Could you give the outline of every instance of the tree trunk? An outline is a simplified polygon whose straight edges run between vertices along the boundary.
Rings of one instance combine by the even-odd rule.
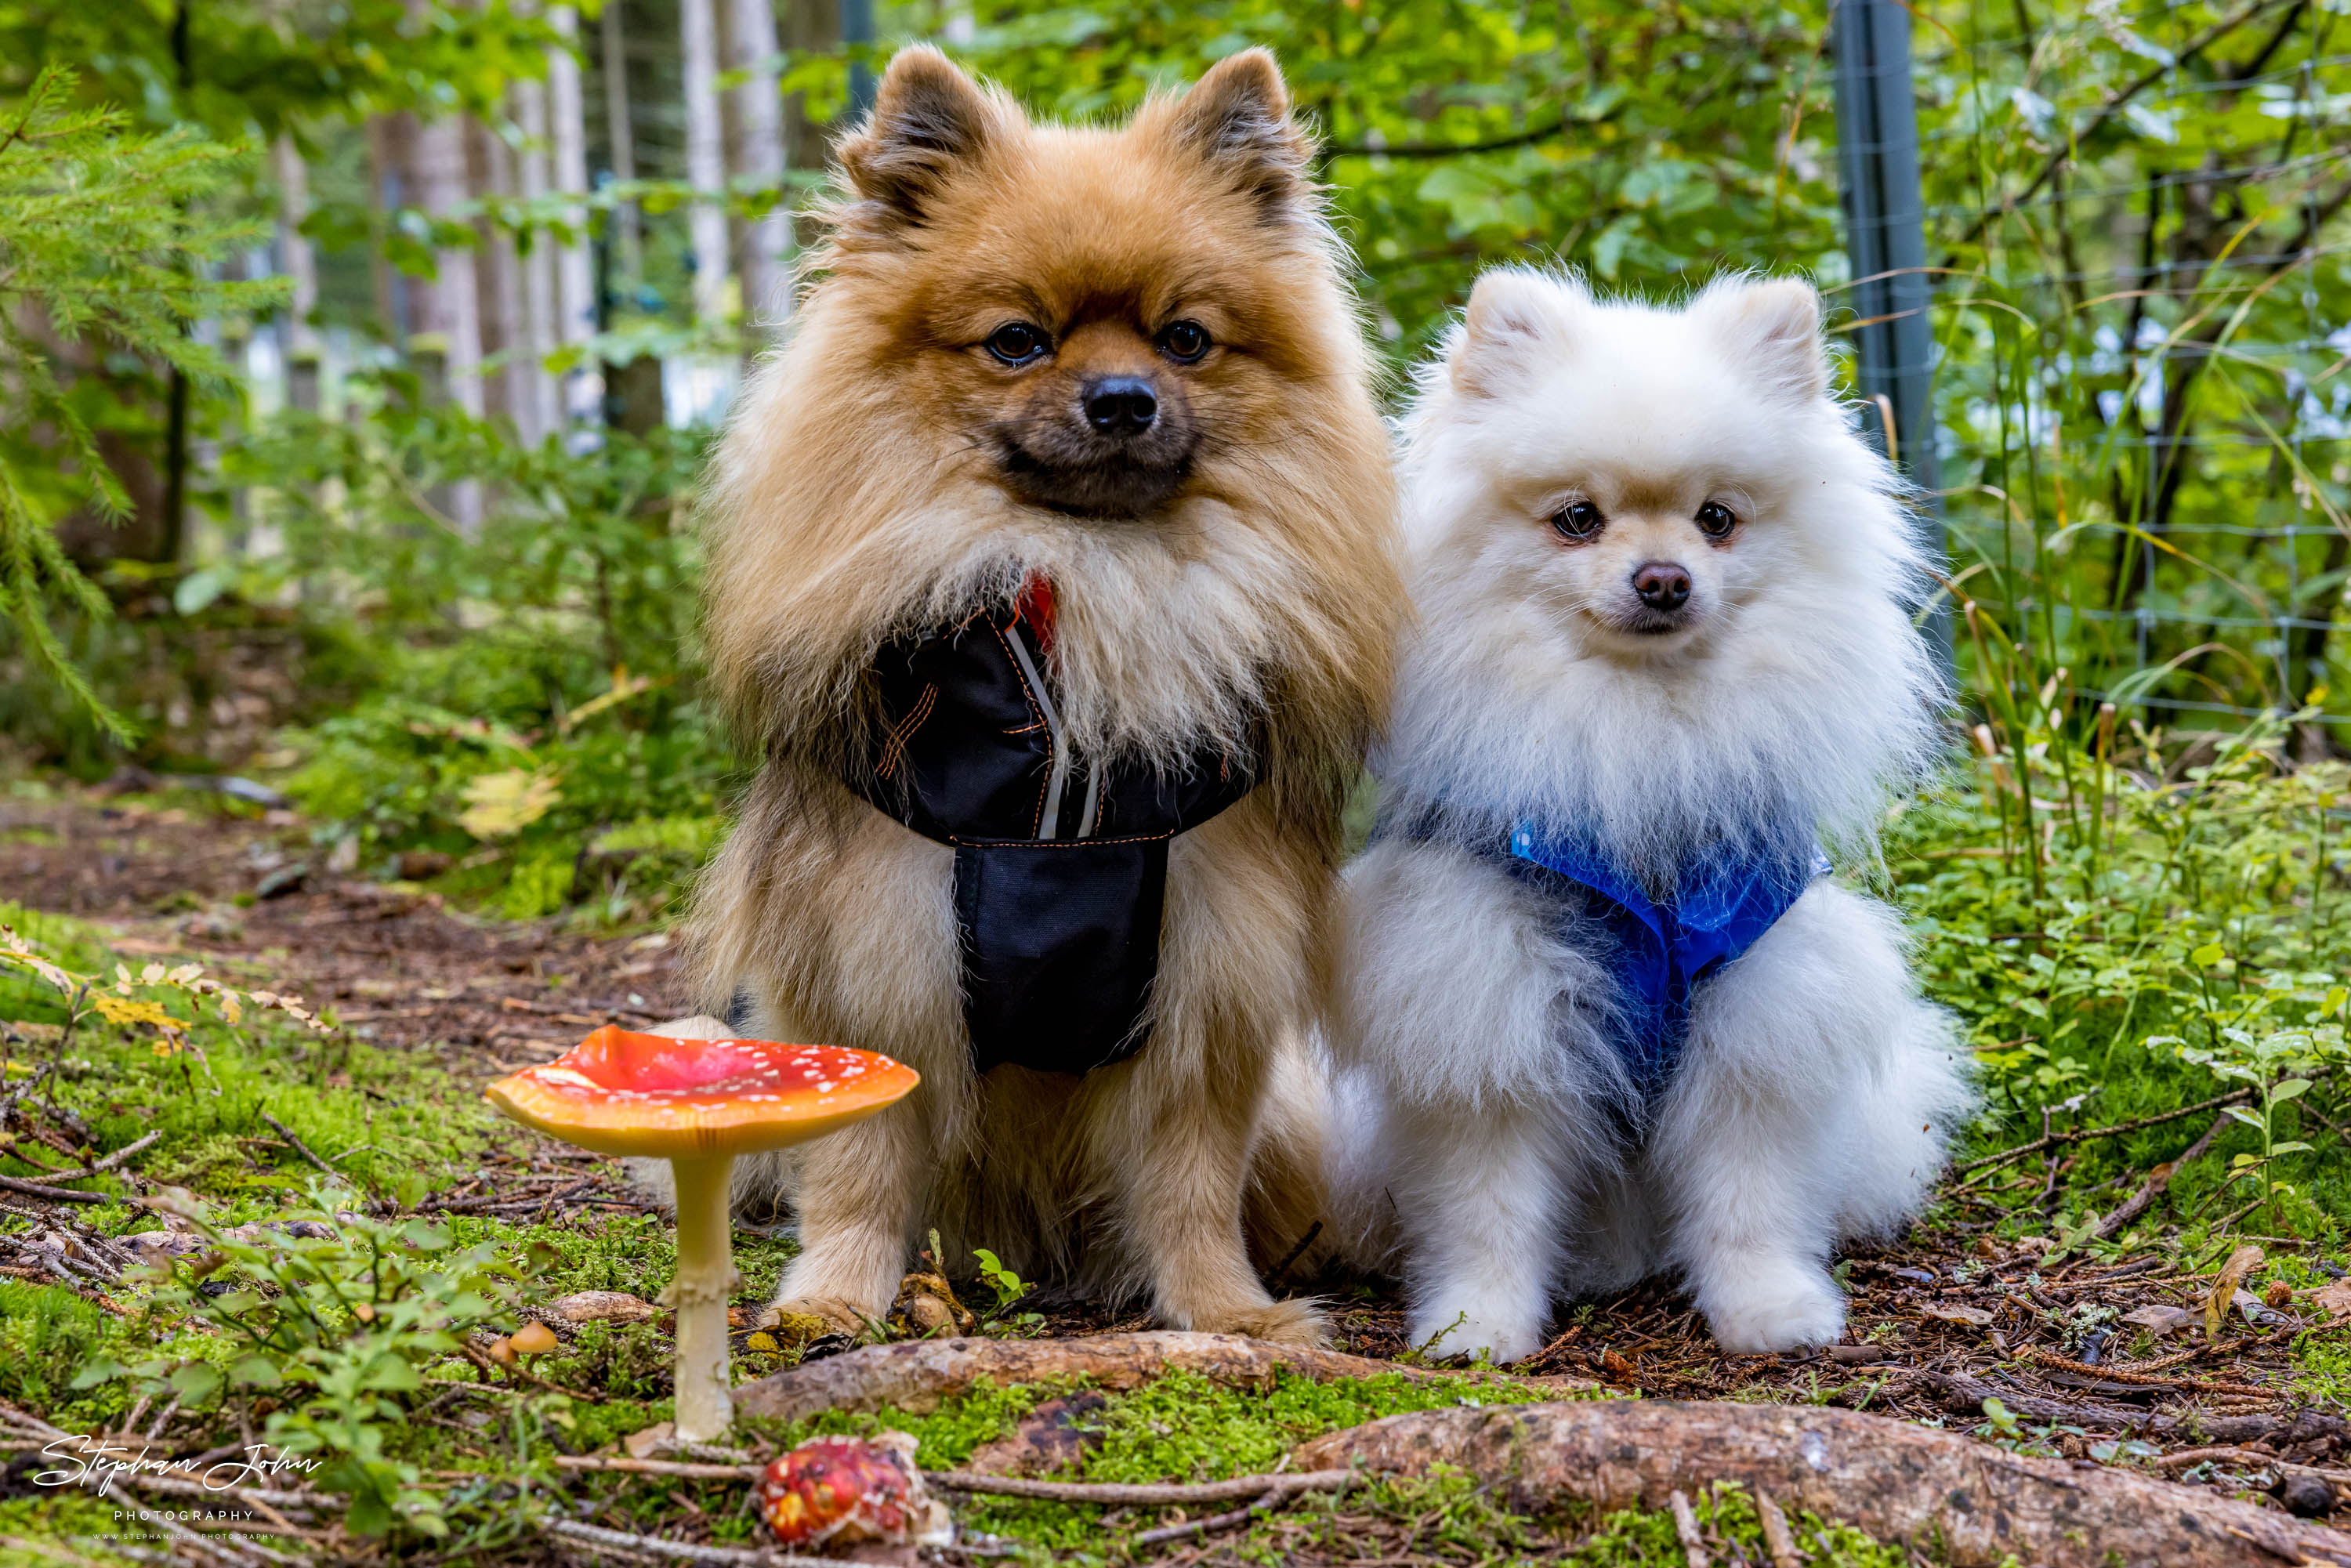
[[[402,204],[406,117],[399,115],[376,115],[367,120],[366,135],[369,172],[369,265],[375,313],[380,329],[392,342],[403,341],[406,334],[403,288],[390,262],[387,245],[391,213]]]
[[[480,321],[474,251],[469,246],[436,249],[432,279],[409,279],[409,351],[428,383],[427,399],[446,401],[471,416],[483,412]],[[428,120],[403,114],[405,197],[436,223],[452,221],[470,194],[464,120],[453,114]],[[437,489],[434,501],[461,530],[476,530],[482,519],[482,492],[478,480],[462,477]],[[421,22],[431,7],[431,0],[406,0],[411,19]]]
[[[724,143],[718,88],[718,47],[714,0],[680,0],[688,183],[696,194],[689,208],[693,277],[693,314],[697,325],[722,321],[726,312],[727,225],[723,194],[726,184]]]
[[[596,311],[585,200],[588,190],[585,110],[580,61],[571,41],[577,37],[577,14],[570,5],[553,7],[549,19],[567,43],[549,51],[548,89],[553,183],[567,198],[562,219],[568,233],[551,245],[555,278],[555,341],[558,348],[583,350],[579,361],[561,374],[559,402],[563,425],[596,418],[602,394],[601,369],[584,358],[584,349],[596,333]]]
[[[474,254],[469,246],[436,249],[434,277],[410,281],[412,338],[435,339],[447,371],[451,400],[470,413],[479,414],[482,407],[480,335]],[[435,222],[447,221],[468,198],[467,170],[462,121],[453,116],[415,123],[408,137],[410,199]]]
[[[272,145],[273,170],[279,193],[277,233],[278,264],[290,284],[285,344],[289,365],[298,359],[317,357],[317,335],[310,319],[317,307],[318,287],[316,260],[312,244],[298,227],[309,214],[309,202],[306,164],[291,133],[281,133]]]
[[[500,361],[485,372],[483,387],[485,413],[512,424],[519,439],[532,440],[530,399],[517,348],[526,340],[521,268],[513,236],[494,213],[486,212],[475,220],[477,313],[483,358]],[[470,172],[475,194],[486,199],[517,195],[512,152],[494,123],[470,119],[466,123]]]
[[[841,0],[788,0],[782,26],[782,47],[792,55],[826,52],[839,48],[842,39]],[[829,161],[828,124],[810,118],[805,92],[794,92],[783,99],[783,152],[787,169],[821,172]],[[797,242],[804,246],[814,243],[817,237],[812,220],[797,227]]]
[[[520,357],[527,366],[526,385],[531,409],[530,441],[538,442],[562,426],[562,413],[558,385],[547,369],[547,361],[556,349],[559,307],[555,248],[550,234],[537,232],[523,257],[526,339]],[[522,139],[517,159],[520,192],[527,204],[534,208],[553,192],[548,84],[537,78],[522,78],[510,85],[510,99]]]
[[[622,0],[606,0],[601,17],[601,44],[610,169],[613,181],[625,185],[637,178],[632,113],[631,109]],[[640,216],[634,201],[617,201],[610,215],[612,253],[618,281],[609,287],[611,294],[632,293],[643,282],[643,259]]]
[[[780,184],[785,166],[777,69],[778,31],[770,0],[723,0],[723,61],[728,72],[747,77],[726,96],[726,170],[734,180]],[[789,314],[789,207],[778,189],[775,206],[761,217],[736,221],[733,226],[741,287],[746,356],[755,355]]]

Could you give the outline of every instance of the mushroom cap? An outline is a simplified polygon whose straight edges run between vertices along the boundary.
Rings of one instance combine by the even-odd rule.
[[[608,1024],[559,1059],[518,1071],[488,1086],[486,1096],[509,1117],[578,1146],[608,1155],[678,1158],[769,1151],[813,1139],[883,1109],[914,1089],[919,1074],[887,1056],[846,1048],[747,1040],[691,1040],[629,1031]]]

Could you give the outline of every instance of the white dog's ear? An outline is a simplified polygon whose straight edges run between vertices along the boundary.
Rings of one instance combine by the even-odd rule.
[[[1477,281],[1467,307],[1461,334],[1450,358],[1451,379],[1457,391],[1468,396],[1499,397],[1513,390],[1534,366],[1547,347],[1553,349],[1568,338],[1568,316],[1586,298],[1575,286],[1526,268],[1508,267],[1486,271]]]
[[[1708,324],[1736,359],[1750,369],[1771,394],[1786,402],[1802,403],[1820,398],[1827,390],[1829,367],[1821,337],[1823,312],[1819,296],[1812,285],[1798,278],[1719,285],[1706,290],[1693,308],[1693,314]]]
[[[895,53],[878,88],[873,110],[866,120],[840,143],[837,152],[842,172],[863,209],[852,215],[883,226],[915,226],[925,221],[926,209],[958,164],[977,157],[992,139],[1022,122],[1019,110],[1000,94],[982,88],[934,47],[914,46]]]

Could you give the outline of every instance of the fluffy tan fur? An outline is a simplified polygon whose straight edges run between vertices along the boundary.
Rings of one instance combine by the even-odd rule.
[[[1311,1312],[1264,1291],[1244,1246],[1244,1196],[1256,1170],[1266,1245],[1286,1248],[1313,1215],[1317,1088],[1291,1042],[1312,1007],[1342,804],[1387,687],[1397,584],[1387,445],[1340,255],[1305,173],[1308,152],[1270,57],[1259,50],[1223,62],[1185,96],[1154,98],[1120,131],[1037,125],[929,49],[894,58],[869,120],[838,148],[842,186],[791,340],[753,375],[722,445],[708,501],[712,668],[733,716],[765,758],[731,841],[705,880],[693,928],[710,1006],[747,989],[762,1033],[883,1051],[925,1075],[909,1102],[787,1160],[746,1164],[741,1186],[795,1205],[804,1243],[779,1298],[839,1320],[885,1310],[917,1237],[938,1226],[953,1261],[985,1245],[1017,1270],[1107,1291],[1142,1291],[1170,1324],[1303,1340],[1320,1332]],[[872,809],[838,781],[861,761],[862,674],[882,643],[1008,597],[1029,572],[1050,575],[1060,608],[1054,649],[1066,725],[1080,756],[1176,761],[1206,738],[1242,747],[1261,729],[1258,789],[1237,806],[1174,841],[1149,1046],[1081,1080],[1005,1067],[976,1079],[960,1013],[951,852]],[[1074,396],[1082,376],[1151,368],[1199,442],[1179,489],[1144,517],[1076,517],[1026,501],[1004,472],[999,432]],[[1050,363],[1012,372],[981,347],[1003,321],[1042,322],[1057,343]],[[1179,316],[1207,327],[1215,350],[1176,371],[1154,356],[1153,337]]]

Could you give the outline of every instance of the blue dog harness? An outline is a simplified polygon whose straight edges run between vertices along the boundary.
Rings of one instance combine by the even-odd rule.
[[[1447,833],[1431,813],[1403,830],[1405,837],[1454,842],[1496,865],[1552,904],[1561,927],[1574,927],[1574,946],[1603,962],[1619,995],[1609,1039],[1646,1107],[1665,1086],[1686,1042],[1692,993],[1700,983],[1747,951],[1789,910],[1814,879],[1830,872],[1830,862],[1815,841],[1796,852],[1782,849],[1720,850],[1687,866],[1669,904],[1657,904],[1588,838],[1520,821],[1505,833]]]

